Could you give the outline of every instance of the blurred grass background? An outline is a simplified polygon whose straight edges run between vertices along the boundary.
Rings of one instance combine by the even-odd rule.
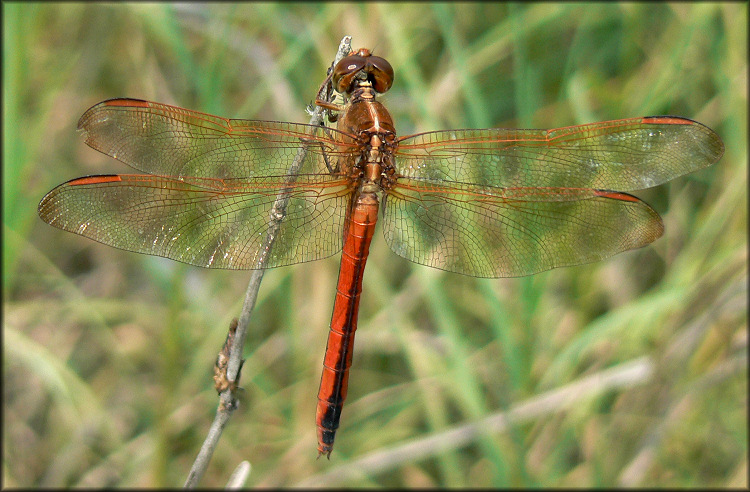
[[[413,265],[390,252],[377,232],[368,264],[349,394],[331,460],[316,460],[314,409],[340,257],[266,272],[245,350],[244,398],[225,432],[202,485],[221,487],[241,459],[253,464],[248,485],[269,487],[316,483],[349,486],[432,487],[747,486],[747,5],[742,3],[640,4],[202,4],[3,4],[3,380],[3,486],[181,486],[214,415],[217,399],[210,372],[231,318],[238,315],[249,273],[206,270],[113,249],[50,227],[37,218],[36,204],[53,185],[86,174],[130,172],[129,168],[86,147],[75,131],[78,118],[90,106],[109,97],[138,97],[225,116],[306,122],[305,105],[312,101],[342,36],[352,34],[354,48],[368,47],[391,62],[396,72],[395,86],[383,99],[402,134],[448,128],[523,127],[548,128],[642,115],[673,114],[695,119],[713,128],[723,138],[727,151],[717,166],[638,194],[664,216],[666,234],[651,246],[598,263],[516,279],[481,280]],[[491,431],[481,419],[513,410],[560,389],[563,400],[541,400],[540,412],[525,412],[501,431]],[[570,388],[608,369],[618,374],[633,366],[642,372],[627,382],[580,394]],[[478,435],[460,441],[449,431],[479,421]],[[397,452],[404,443],[416,446],[404,456]]]

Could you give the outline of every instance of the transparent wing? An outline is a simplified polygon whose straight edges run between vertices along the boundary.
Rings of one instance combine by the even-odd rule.
[[[348,154],[350,146],[344,142],[343,134],[332,129],[287,123],[227,119],[156,103],[130,99],[115,99],[95,105],[82,116],[79,125],[88,145],[149,175],[94,176],[76,179],[57,187],[44,197],[37,209],[41,218],[52,225],[122,249],[166,257],[198,266],[237,269],[258,268],[260,257],[267,257],[266,268],[319,259],[334,254],[341,249],[343,224],[349,190],[347,181],[328,169],[335,169],[339,158]],[[266,250],[266,240],[274,204],[278,198],[286,202],[285,215],[270,251]],[[298,167],[295,176],[287,176],[294,163]]]
[[[95,105],[83,114],[78,124],[87,145],[128,165],[145,173],[176,177],[216,178],[221,179],[282,176],[286,174],[302,143],[306,141],[307,156],[298,174],[323,174],[329,172],[325,163],[350,150],[351,146],[344,143],[343,134],[337,130],[300,124],[266,121],[229,119],[158,103],[129,99],[113,99]]]
[[[448,191],[408,180],[386,197],[383,225],[385,239],[395,253],[419,264],[478,277],[512,277],[528,275],[557,267],[581,264],[600,260],[626,250],[644,246],[661,236],[664,227],[658,214],[645,203],[630,195],[585,189],[523,188],[510,189],[491,194],[475,186],[466,186]]]
[[[121,175],[80,178],[58,186],[45,196],[39,206],[39,216],[51,225],[121,249],[165,257],[201,267],[236,269],[254,269],[260,266],[273,267],[320,259],[336,253],[342,248],[342,231],[348,193],[345,184],[332,178],[327,182],[306,182],[303,176],[294,186],[285,187],[285,182],[276,178],[255,178],[247,180],[221,180],[205,178],[189,178],[179,179],[148,175]],[[280,192],[287,201],[286,213],[270,250],[266,251],[266,239],[269,229],[272,208]],[[267,265],[259,265],[262,256],[267,256]]]
[[[680,176],[706,167],[718,161],[724,150],[722,140],[710,128],[688,119],[667,116],[628,119],[548,130],[526,130],[504,129],[440,131],[404,137],[399,142],[396,160],[399,175],[421,181],[447,183],[468,183],[486,187],[537,187],[586,188],[629,191],[653,187]]]
[[[660,217],[647,205],[629,194],[607,190],[631,190],[647,188],[713,164],[723,155],[723,143],[711,129],[690,120],[674,117],[645,117],[550,130],[465,130],[432,132],[401,138],[396,154],[397,184],[385,199],[384,238],[395,253],[417,263],[478,277],[507,277],[527,275],[557,267],[592,262],[654,241],[664,231]]]

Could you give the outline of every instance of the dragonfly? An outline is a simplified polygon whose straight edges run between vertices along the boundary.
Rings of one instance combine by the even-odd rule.
[[[343,251],[316,410],[318,454],[330,456],[346,398],[364,269],[377,221],[392,252],[415,263],[470,276],[488,278],[525,276],[560,267],[589,263],[650,244],[664,233],[663,221],[653,208],[629,192],[653,187],[716,163],[725,151],[720,137],[711,129],[690,119],[674,116],[647,116],[545,130],[501,129],[470,129],[435,131],[398,137],[391,115],[377,97],[391,88],[395,74],[389,62],[364,48],[352,52],[333,67],[323,85],[339,96],[340,105],[319,96],[316,103],[327,111],[330,125],[316,126],[286,122],[230,119],[162,104],[133,99],[111,99],[95,105],[83,114],[78,125],[87,145],[136,169],[139,173],[88,176],[74,179],[51,190],[40,202],[37,213],[48,224],[124,250],[159,256],[202,267],[238,270],[279,267],[325,258]],[[271,247],[265,242],[270,217],[279,198],[287,205]],[[296,171],[287,172],[296,159]]]

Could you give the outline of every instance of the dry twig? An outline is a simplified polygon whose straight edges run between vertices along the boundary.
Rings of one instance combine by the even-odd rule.
[[[279,193],[270,214],[266,239],[264,244],[263,253],[251,275],[242,311],[236,326],[236,332],[230,325],[230,332],[227,338],[228,351],[224,347],[217,360],[217,373],[215,377],[220,397],[217,413],[185,483],[186,488],[196,487],[206,469],[223,430],[237,406],[237,383],[242,363],[242,353],[251,313],[256,301],[258,292],[272,246],[281,223],[285,215],[288,201],[288,189],[283,189]],[[287,173],[287,184],[293,184],[307,151],[306,143],[301,141],[299,149]],[[341,41],[333,65],[351,52],[351,36],[345,36]],[[313,109],[309,125],[318,126],[322,124],[325,112],[323,107],[318,106]],[[317,94],[321,99],[327,94]]]

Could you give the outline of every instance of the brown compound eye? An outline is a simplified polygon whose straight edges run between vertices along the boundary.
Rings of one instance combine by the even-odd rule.
[[[338,64],[335,66],[332,78],[333,85],[336,90],[341,93],[348,93],[353,89],[352,85],[357,73],[365,67],[367,63],[366,58],[357,54],[352,54],[340,60]]]
[[[392,67],[388,61],[383,58],[375,56],[370,56],[367,60],[367,72],[371,75],[367,77],[372,81],[374,90],[379,93],[383,93],[389,90],[392,85],[394,78],[394,72]]]
[[[368,49],[362,49],[342,59],[334,68],[332,79],[333,85],[336,90],[341,93],[349,93],[355,89],[354,85],[360,71],[364,71],[374,90],[379,93],[383,93],[389,90],[392,85],[394,77],[394,72],[390,63],[383,58],[371,55]]]

